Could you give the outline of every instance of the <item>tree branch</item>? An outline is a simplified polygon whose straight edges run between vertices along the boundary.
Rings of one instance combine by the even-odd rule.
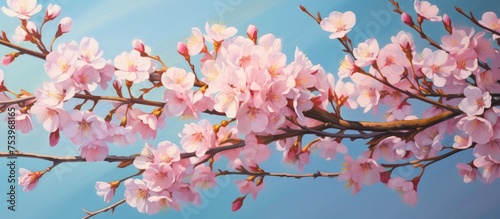
[[[339,176],[342,173],[338,172],[323,172],[317,171],[316,173],[300,174],[279,173],[261,172],[247,172],[249,171],[242,172],[223,170],[218,169],[220,170],[219,171],[216,176],[229,175],[237,175],[260,176],[270,176],[279,177],[294,178],[298,179],[303,178],[312,178],[323,177],[327,177],[331,178]]]
[[[41,59],[45,60],[46,56],[46,54],[25,48],[0,39],[0,44],[13,49],[17,50],[23,54],[27,54]]]
[[[88,215],[82,218],[83,219],[87,219],[101,213],[106,212],[110,210],[111,210],[113,214],[115,208],[120,205],[124,203],[125,203],[125,199],[123,199],[114,204],[100,210],[92,212],[90,212],[85,209],[82,210]]]

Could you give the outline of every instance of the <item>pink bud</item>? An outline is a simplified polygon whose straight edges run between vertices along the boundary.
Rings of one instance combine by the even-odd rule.
[[[414,23],[411,16],[406,13],[403,12],[401,15],[401,18],[404,23],[410,26],[413,26],[414,24]]]
[[[72,27],[72,22],[71,18],[67,17],[64,17],[60,22],[58,28],[58,32],[57,30],[56,37],[62,36],[61,35],[70,31]]]
[[[186,44],[183,42],[178,42],[177,46],[177,50],[180,55],[181,55],[186,59],[187,59],[191,56],[189,56],[189,51]]]
[[[60,140],[59,129],[58,129],[55,131],[50,133],[49,138],[49,142],[51,147],[52,147],[58,144],[59,138]]]
[[[50,4],[47,6],[46,13],[44,20],[47,21],[55,19],[59,15],[61,11],[61,7],[58,5],[54,5]]]
[[[45,172],[39,172],[41,171],[33,172],[32,172],[24,168],[20,168],[19,172],[20,174],[19,181],[19,185],[23,187],[23,191],[27,192],[33,190],[36,186],[38,184],[38,180],[43,176]]]
[[[452,24],[451,20],[447,14],[444,14],[443,17],[443,24],[445,28],[449,34],[452,34]]]
[[[244,197],[239,197],[233,201],[232,206],[232,210],[233,212],[237,211],[242,207],[243,203],[244,200],[246,196],[242,196]]]
[[[7,54],[2,58],[2,65],[6,66],[13,62],[20,54],[19,52],[15,52]]]
[[[254,43],[257,38],[258,33],[258,29],[255,27],[256,26],[252,24],[248,26],[247,31],[247,35],[249,38],[250,39],[254,41]]]
[[[391,174],[391,171],[384,171],[386,172],[381,172],[380,175],[380,181],[385,184],[387,184],[391,177],[390,178]]]
[[[134,50],[136,50],[140,52],[141,53],[145,53],[145,47],[143,41],[139,39],[134,39],[132,43]]]
[[[2,59],[2,65],[5,66],[9,65],[14,59],[14,57],[9,54],[5,55]]]

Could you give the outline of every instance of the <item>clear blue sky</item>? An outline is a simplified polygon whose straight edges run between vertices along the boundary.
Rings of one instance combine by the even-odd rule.
[[[130,51],[132,39],[140,38],[170,66],[188,68],[176,51],[176,44],[189,36],[191,27],[204,27],[205,22],[221,21],[239,29],[239,34],[244,35],[248,24],[257,25],[260,35],[271,32],[282,39],[284,52],[291,58],[296,47],[304,51],[315,64],[320,64],[329,72],[336,72],[342,54],[338,43],[328,39],[328,35],[314,21],[299,10],[298,5],[303,4],[312,12],[320,11],[324,17],[334,10],[341,11],[351,10],[357,14],[357,24],[350,35],[356,44],[366,37],[376,37],[381,45],[390,41],[390,37],[402,29],[411,31],[400,22],[400,17],[391,11],[392,7],[384,0],[364,1],[360,0],[324,1],[286,0],[268,1],[219,0],[213,1],[194,0],[190,1],[157,0],[145,1],[93,1],[41,0],[44,7],[50,3],[59,4],[63,7],[61,17],[68,16],[73,19],[73,31],[57,41],[79,40],[86,36],[95,38],[100,44],[106,59],[112,59],[123,51]],[[472,158],[471,152],[466,152],[429,167],[419,185],[419,203],[413,208],[402,203],[399,194],[380,184],[364,188],[359,194],[352,196],[350,190],[345,189],[345,183],[334,179],[294,179],[266,178],[266,187],[255,200],[247,198],[243,207],[236,213],[231,212],[231,202],[240,195],[233,181],[242,178],[234,176],[221,178],[216,188],[202,192],[204,198],[201,207],[187,206],[182,212],[166,211],[149,218],[359,218],[365,217],[378,218],[495,218],[500,216],[500,184],[499,180],[487,185],[477,182],[465,185],[458,175],[455,166],[457,162],[469,162]],[[135,173],[134,168],[114,169],[115,164],[103,163],[62,164],[43,177],[36,189],[26,194],[19,189],[17,198],[18,204],[16,213],[7,212],[3,194],[0,214],[2,218],[80,218],[85,215],[81,209],[95,210],[108,206],[96,193],[94,187],[96,181],[112,181]],[[6,84],[13,90],[25,89],[32,92],[48,79],[44,72],[43,61],[23,55],[9,67],[4,67]],[[48,135],[38,123],[33,132],[19,137],[19,150],[36,153],[64,155],[77,155],[76,147],[66,140],[62,140],[57,147],[51,148],[48,143]],[[483,12],[491,10],[500,13],[500,6],[485,0],[480,0],[471,5],[467,2],[433,1],[458,24],[471,25],[452,9],[454,5],[472,11],[479,17]],[[317,155],[313,155],[311,163],[303,172],[326,171],[335,172],[340,170],[342,157],[335,161],[321,161]],[[161,131],[154,143],[165,140],[178,142],[177,134],[186,120],[168,119],[168,129]],[[114,214],[104,213],[93,218],[148,218],[127,205],[121,205]],[[275,152],[263,168],[268,171],[279,172],[296,172],[295,168],[281,163],[281,153]],[[25,159],[18,159],[18,166],[40,171],[51,164],[44,161]],[[19,22],[2,14],[0,18],[1,28],[10,38]],[[110,146],[111,154],[127,154],[138,153],[144,143],[140,141],[134,145],[124,148]],[[5,160],[1,160],[0,192],[7,193]],[[354,157],[366,148],[362,142],[346,143]],[[425,30],[434,34],[445,33],[440,23],[425,25]],[[372,114],[360,115],[358,111],[345,113],[346,118],[370,120]],[[415,174],[411,168],[394,173],[400,176],[410,176]],[[412,1],[402,1],[401,6],[413,14]],[[53,32],[58,23],[52,23],[44,27],[45,33]],[[121,186],[112,202],[120,200],[124,194]],[[1,125],[0,130],[0,139],[5,139],[6,125]],[[0,47],[0,55],[13,50]],[[420,41],[419,51],[426,45]],[[33,19],[42,19],[42,13]]]

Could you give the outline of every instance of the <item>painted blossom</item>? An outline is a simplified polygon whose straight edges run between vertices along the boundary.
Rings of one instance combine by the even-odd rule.
[[[446,82],[446,78],[450,76],[452,71],[456,68],[456,62],[454,58],[448,55],[445,51],[441,50],[437,50],[430,55],[426,57],[423,64],[422,71],[426,77],[432,80],[435,86],[439,87],[443,87]]]
[[[13,17],[17,17],[24,20],[29,18],[40,11],[42,9],[42,5],[40,4],[37,5],[37,1],[35,0],[7,0],[7,4],[9,8],[3,7],[1,8],[4,13],[8,16]]]
[[[23,187],[23,191],[26,192],[33,190],[37,185],[38,184],[38,180],[42,177],[45,172],[39,172],[41,171],[33,172],[32,172],[24,168],[20,168],[19,171],[20,177],[19,175],[18,181],[19,179],[19,185]]]
[[[176,162],[180,160],[180,150],[178,146],[169,141],[163,141],[158,144],[158,148],[155,152],[153,158],[154,156],[154,161],[157,163],[164,163],[170,165],[174,162]]]
[[[364,67],[370,65],[376,58],[379,52],[379,45],[376,39],[372,38],[366,40],[366,41],[359,44],[358,43],[358,47],[354,48],[353,51],[354,56],[356,59],[355,64],[360,67]]]
[[[388,180],[387,187],[395,189],[402,194],[403,202],[412,206],[412,207],[417,203],[418,199],[418,195],[416,185],[413,181],[409,181],[405,179],[399,177],[393,178],[392,178]]]
[[[482,18],[483,19],[479,20],[479,23],[489,28],[498,32],[499,30],[500,32],[500,20],[494,12],[490,11],[489,12],[485,12],[482,16]],[[495,34],[493,35],[493,39],[497,39],[500,38],[500,36]]]
[[[168,89],[173,90],[177,92],[182,93],[192,88],[195,80],[195,75],[191,72],[187,72],[183,69],[174,67],[170,67],[164,74],[162,74],[161,80],[163,85]]]
[[[432,5],[427,1],[423,1],[415,0],[414,5],[415,10],[418,14],[420,16],[425,19],[435,22],[441,21],[442,20],[441,16],[437,16],[438,12],[439,14],[439,9],[436,5]]]
[[[151,61],[147,58],[141,57],[139,52],[136,50],[134,50],[129,53],[123,52],[119,55],[114,58],[114,64],[117,69],[115,72],[116,77],[121,80],[127,80],[135,83],[139,83],[148,79],[149,79],[149,71],[151,67]]]
[[[483,177],[485,183],[490,183],[494,181],[495,179],[500,178],[500,160],[492,157],[490,156],[483,156],[476,158],[473,162],[474,166],[475,166],[482,169],[482,179]]]
[[[202,51],[205,46],[204,42],[205,40],[202,33],[201,32],[198,28],[192,28],[192,35],[188,38],[187,43],[187,48],[190,56],[193,56],[198,54]]]
[[[167,189],[174,183],[175,179],[174,172],[169,164],[163,163],[153,163],[147,168],[143,174],[143,179],[149,189],[153,191],[159,192],[165,189]]]
[[[463,181],[466,183],[469,183],[475,181],[475,179],[479,176],[479,172],[477,168],[475,167],[473,167],[469,164],[458,163],[456,166],[459,171],[459,175],[463,177]]]
[[[105,121],[100,117],[91,112],[87,111],[79,111],[75,110],[69,114],[71,119],[68,121],[63,130],[65,135],[75,144],[78,144],[92,142],[95,140],[99,140],[104,139],[107,135],[107,127]]]
[[[469,86],[465,88],[463,92],[465,96],[465,98],[461,101],[459,105],[458,104],[459,109],[466,113],[468,116],[479,115],[483,114],[485,108],[489,108],[491,106],[491,102],[492,98],[489,93],[490,92],[485,92],[483,93],[479,88],[471,86]]]
[[[331,32],[332,32],[329,37],[330,39],[341,38],[345,36],[354,26],[356,22],[356,18],[354,13],[350,11],[347,11],[343,13],[341,12],[335,11],[330,13],[328,17],[323,18],[320,24],[321,28],[326,31]]]
[[[198,124],[192,123],[184,125],[184,129],[182,131],[179,135],[181,138],[181,143],[182,147],[185,151],[190,153],[195,152],[197,157],[202,157],[205,153],[210,147],[214,146],[214,135],[211,124],[208,120],[200,120]]]
[[[205,25],[205,30],[210,38],[212,40],[216,42],[220,42],[230,37],[231,37],[237,33],[237,29],[233,27],[228,27],[220,23],[215,23],[211,25],[210,26],[207,22]]]
[[[97,181],[95,187],[97,191],[97,195],[103,197],[105,202],[108,203],[114,197],[116,189],[119,185],[119,182],[117,181],[109,183],[107,182],[103,182]]]
[[[81,157],[90,162],[98,161],[102,161],[106,158],[109,153],[109,149],[107,145],[101,140],[95,140],[92,142],[85,143],[79,147],[79,150]]]

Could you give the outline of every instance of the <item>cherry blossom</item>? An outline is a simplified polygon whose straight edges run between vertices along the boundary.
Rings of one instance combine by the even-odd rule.
[[[371,38],[359,44],[358,43],[358,47],[353,49],[353,53],[355,58],[356,58],[355,64],[360,67],[364,67],[370,65],[376,58],[379,52],[379,45],[376,39],[372,38]]]
[[[482,179],[483,177],[485,183],[489,183],[493,182],[493,180],[500,177],[500,161],[488,155],[489,156],[484,156],[476,158],[473,163],[475,167],[482,168]]]
[[[418,14],[419,16],[423,17],[423,18],[434,22],[443,20],[442,19],[441,16],[437,16],[438,12],[439,14],[439,9],[436,5],[432,5],[427,1],[423,1],[415,0],[414,5],[415,10]]]
[[[210,39],[216,42],[220,42],[230,37],[231,37],[237,33],[237,29],[233,27],[227,27],[224,25],[220,23],[215,23],[211,25],[210,26],[207,22],[205,25],[205,30],[207,33]]]
[[[330,39],[341,38],[343,37],[352,29],[356,22],[356,18],[354,13],[350,11],[347,11],[343,13],[341,12],[335,11],[330,13],[328,17],[326,17],[321,21],[320,25],[323,30],[330,32],[332,32],[329,37]]]
[[[463,177],[463,181],[466,183],[469,183],[475,181],[475,180],[479,175],[477,168],[473,167],[469,164],[466,164],[460,163],[455,166],[457,167],[459,171],[459,175]]]
[[[484,92],[484,94],[479,88],[471,86],[469,86],[464,89],[464,93],[465,97],[460,103],[458,106],[460,110],[461,110],[467,114],[468,116],[479,115],[483,114],[485,108],[489,108],[491,105],[491,99],[492,99],[488,92]]]
[[[112,182],[110,183],[97,181],[95,186],[97,193],[98,196],[103,196],[106,203],[110,203],[108,202],[114,197],[116,189],[119,185],[119,182]]]
[[[42,9],[42,5],[38,4],[37,6],[37,0],[7,0],[7,4],[9,8],[3,7],[1,8],[4,13],[8,16],[13,17],[17,17],[20,19],[28,19],[32,16],[37,13]]]
[[[204,38],[202,33],[201,32],[198,28],[192,28],[192,34],[188,39],[187,43],[187,47],[188,51],[191,56],[199,54],[203,49],[205,45],[204,42],[205,39]]]
[[[95,140],[92,142],[85,143],[78,148],[79,151],[81,156],[86,160],[90,162],[99,161],[103,161],[107,156],[109,152],[109,148],[108,147],[102,140]]]
[[[500,20],[494,12],[488,11],[490,12],[486,12],[482,15],[482,19],[478,21],[480,22],[479,23],[496,31],[500,31]],[[498,35],[494,34],[492,39],[496,39],[500,38]]]
[[[449,56],[446,52],[441,50],[435,51],[429,56],[424,60],[424,64],[422,68],[422,72],[424,73],[426,77],[432,80],[435,86],[439,87],[443,87],[446,82],[446,78],[451,75],[451,71],[456,68],[456,62],[454,58]]]
[[[115,74],[118,79],[132,81],[130,82],[138,83],[148,79],[149,77],[149,72],[148,72],[151,67],[151,61],[146,58],[140,56],[140,52],[134,50],[129,53],[124,52],[114,58],[114,64],[117,69],[115,72]]]
[[[45,172],[38,172],[40,171],[34,172],[30,171],[24,168],[20,168],[19,171],[20,177],[19,175],[18,181],[19,179],[19,185],[23,187],[23,191],[27,192],[32,190],[37,186],[38,182],[39,179],[43,176]]]
[[[52,20],[59,16],[59,15],[61,11],[61,7],[59,5],[51,4],[49,2],[49,4],[46,9],[46,13],[44,19],[46,21]]]
[[[414,182],[412,181],[408,181],[402,178],[398,177],[394,178],[391,178],[386,185],[390,188],[396,189],[398,191],[402,194],[403,202],[404,202],[412,206],[412,207],[417,203],[418,199],[418,194],[416,190],[416,186]]]

